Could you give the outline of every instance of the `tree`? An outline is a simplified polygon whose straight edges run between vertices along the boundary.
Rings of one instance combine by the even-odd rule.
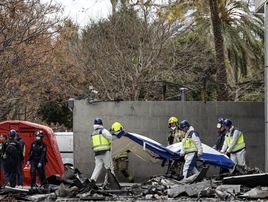
[[[72,128],[72,114],[68,108],[68,104],[62,100],[58,98],[56,99],[58,100],[46,102],[41,103],[40,107],[38,110],[38,114],[42,117],[42,121],[44,121],[48,124],[51,125],[52,123],[56,125],[57,124],[63,125],[69,129]]]
[[[227,84],[227,77],[225,61],[224,50],[224,43],[222,33],[221,21],[219,17],[218,6],[217,0],[209,0],[210,9],[213,32],[215,48],[216,56],[216,63],[217,71],[216,76],[217,74],[217,80],[219,84],[217,91],[217,100],[221,101],[226,100],[228,100],[228,92],[226,84]]]
[[[162,65],[159,60],[161,54],[162,56],[163,47],[170,35],[169,26],[159,22],[155,22],[150,24],[144,20],[145,18],[139,17],[136,11],[132,9],[122,9],[107,20],[92,24],[83,30],[80,44],[73,54],[77,53],[77,59],[79,66],[83,68],[83,73],[87,76],[88,86],[92,85],[99,91],[99,99],[112,100],[119,98],[126,100],[136,100],[140,99],[141,90],[145,82],[149,82],[156,80]]]
[[[236,99],[239,97],[237,93],[242,89],[239,83],[242,83],[246,80],[252,80],[251,77],[256,76],[256,71],[258,71],[260,76],[263,58],[263,20],[250,11],[250,6],[248,1],[228,0],[206,1],[189,1],[182,0],[178,1],[169,1],[169,5],[155,5],[161,8],[160,17],[165,16],[172,16],[173,20],[172,23],[176,22],[176,16],[184,16],[188,21],[192,21],[192,23],[188,23],[191,28],[190,31],[200,33],[200,37],[206,38],[208,44],[215,53],[215,59],[219,56],[223,58],[223,51],[224,53],[224,61],[227,74],[227,81],[218,81],[223,78],[217,78],[221,76],[225,77],[225,73],[219,73],[224,70],[221,67],[217,75],[215,82],[222,84],[226,84],[230,90],[230,94],[229,99]],[[222,47],[215,48],[215,44],[211,44],[213,37],[217,42],[218,46],[224,45],[224,49],[222,51]],[[219,34],[219,29],[221,29],[221,34]],[[246,82],[248,86],[251,83]],[[217,69],[220,66],[216,65]],[[238,94],[244,93],[243,91]],[[222,53],[217,53],[218,51]]]
[[[12,119],[19,118],[18,116],[23,112],[25,119],[34,114],[31,112],[36,112],[41,95],[47,91],[44,88],[47,79],[45,76],[44,72],[51,71],[48,60],[49,56],[53,49],[52,39],[57,35],[57,24],[59,21],[57,15],[56,15],[60,8],[50,3],[44,5],[38,0],[29,0],[25,1],[15,0],[3,0],[0,4],[0,68],[1,66],[0,73],[1,84],[0,89],[1,119],[6,118]]]

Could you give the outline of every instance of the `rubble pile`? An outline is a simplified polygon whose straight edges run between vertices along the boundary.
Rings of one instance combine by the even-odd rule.
[[[63,176],[51,176],[48,180],[49,184],[44,187],[40,187],[31,189],[26,187],[20,188],[5,187],[0,193],[0,200],[3,201],[72,201],[90,201],[95,200],[102,201],[118,201],[153,200],[164,200],[175,199],[184,200],[195,199],[193,200],[201,199],[205,201],[220,201],[224,200],[235,201],[242,201],[246,199],[263,199],[268,198],[268,174],[264,173],[241,175],[223,178],[223,180],[207,179],[203,179],[202,181],[187,183],[163,176],[156,176],[141,184],[133,183],[123,184],[119,185],[117,181],[113,177],[109,176],[109,184],[103,187],[94,185],[94,187],[88,179],[84,178],[78,170],[68,166]],[[231,184],[226,184],[227,181]]]

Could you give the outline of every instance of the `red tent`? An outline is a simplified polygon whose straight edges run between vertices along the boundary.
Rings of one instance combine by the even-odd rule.
[[[0,122],[0,133],[3,134],[8,134],[9,129],[13,129],[15,130],[19,133],[26,145],[25,163],[27,162],[28,156],[30,149],[31,144],[35,139],[35,132],[38,130],[42,130],[44,133],[44,138],[43,140],[47,147],[47,161],[48,161],[45,167],[46,177],[57,174],[62,175],[64,172],[64,168],[61,156],[56,139],[54,135],[54,133],[52,129],[46,126],[30,122],[25,121],[21,121],[13,120],[11,121],[6,121]],[[25,179],[25,182],[29,180]]]

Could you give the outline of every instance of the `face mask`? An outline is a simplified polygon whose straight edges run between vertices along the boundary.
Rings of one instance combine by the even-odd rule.
[[[219,122],[217,125],[217,129],[220,129],[222,126]]]
[[[37,136],[36,139],[37,140],[41,140],[41,137]]]
[[[175,130],[176,128],[176,126],[171,127],[172,130]]]

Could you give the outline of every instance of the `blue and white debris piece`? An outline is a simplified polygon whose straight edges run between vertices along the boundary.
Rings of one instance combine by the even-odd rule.
[[[156,141],[144,136],[134,133],[124,133],[126,134],[119,133],[113,141],[112,144],[113,151],[112,149],[113,157],[125,151],[129,150],[142,159],[149,162],[155,163],[159,162],[163,159],[171,160],[175,160],[181,158],[180,154],[182,143],[178,143],[168,146],[164,146]],[[231,169],[235,166],[234,162],[225,155],[219,152],[205,144],[202,144],[203,150],[203,154],[199,157],[199,161],[212,165],[217,166],[224,168]]]

